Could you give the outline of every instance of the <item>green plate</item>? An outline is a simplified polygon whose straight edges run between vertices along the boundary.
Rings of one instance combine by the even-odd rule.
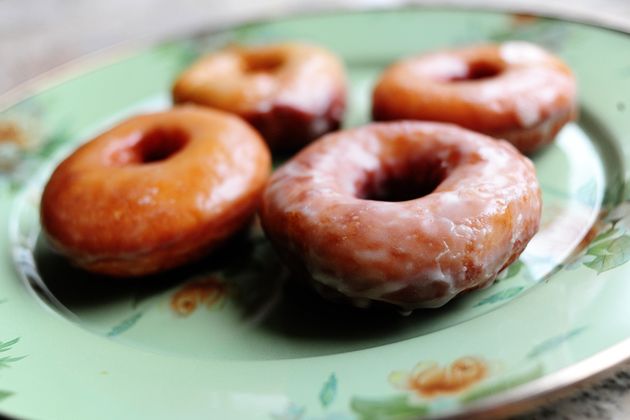
[[[630,207],[625,168],[630,156],[630,53],[630,37],[622,33],[566,21],[500,13],[410,8],[392,11],[346,12],[275,20],[157,45],[38,91],[0,111],[0,412],[19,417],[55,419],[77,418],[364,419],[504,413],[605,370],[630,356],[630,281]],[[437,310],[420,310],[406,317],[388,311],[364,311],[332,305],[294,284],[257,227],[199,263],[143,281],[109,280],[80,272],[52,253],[40,236],[38,204],[43,185],[54,165],[77,145],[128,115],[170,107],[169,88],[176,75],[200,54],[230,43],[263,43],[284,40],[304,40],[326,45],[345,59],[351,81],[350,106],[344,125],[356,126],[369,120],[370,90],[378,74],[388,63],[402,56],[445,47],[514,39],[536,42],[559,54],[574,70],[579,81],[581,112],[579,121],[564,128],[553,145],[533,156],[544,194],[543,226],[522,256],[491,287],[462,296]]]

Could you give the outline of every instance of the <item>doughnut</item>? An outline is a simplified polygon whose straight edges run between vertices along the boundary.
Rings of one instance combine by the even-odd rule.
[[[498,274],[517,258],[538,229],[541,215],[541,194],[532,163],[508,143],[449,124],[428,122],[405,121],[373,124],[350,130],[329,134],[301,151],[273,174],[264,192],[260,212],[262,226],[279,254],[301,277],[311,281],[318,291],[328,297],[341,297],[359,306],[365,306],[376,300],[396,305],[404,310],[441,306],[459,293],[491,284]]]
[[[53,248],[66,256],[77,265],[89,271],[116,277],[142,276],[175,267],[193,260],[219,245],[248,222],[255,212],[271,170],[269,150],[258,134],[239,118],[223,112],[183,105],[168,111],[132,117],[91,140],[76,150],[55,169],[44,189],[41,204],[41,220],[44,234]]]
[[[385,70],[378,81],[373,92],[372,116],[374,120],[383,121],[412,119],[453,123],[494,137],[507,140],[523,153],[531,153],[550,143],[562,127],[577,116],[576,83],[571,70],[559,59],[537,46],[524,42],[507,42],[499,45],[482,45],[442,52],[436,52],[399,61]]]
[[[211,54],[201,59],[179,77],[173,86],[173,98],[175,103],[190,102],[219,109],[239,115],[255,127],[273,150],[288,151],[296,150],[324,134],[339,128],[345,107],[346,84],[344,68],[339,59],[331,53],[317,46],[298,43],[284,43],[271,45],[231,47]]]

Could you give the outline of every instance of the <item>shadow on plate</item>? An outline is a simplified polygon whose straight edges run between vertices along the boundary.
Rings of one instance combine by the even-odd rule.
[[[121,300],[130,300],[134,302],[169,293],[192,278],[199,278],[200,273],[221,272],[226,283],[230,301],[241,315],[243,325],[260,329],[266,333],[299,340],[360,342],[366,340],[379,342],[383,344],[405,337],[417,336],[419,331],[430,325],[435,317],[457,308],[456,302],[438,310],[417,310],[408,316],[402,316],[393,307],[386,305],[375,305],[367,310],[325,300],[303,282],[289,277],[288,271],[279,260],[267,240],[240,235],[205,259],[161,274],[132,279],[122,279],[96,275],[77,268],[50,248],[45,239],[40,236],[34,254],[35,263],[44,288],[40,287],[40,294],[52,304],[62,306],[61,310],[71,312],[81,323],[81,312],[105,307]]]

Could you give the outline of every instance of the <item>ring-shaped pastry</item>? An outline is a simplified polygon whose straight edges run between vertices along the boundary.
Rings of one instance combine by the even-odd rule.
[[[158,113],[132,117],[80,147],[56,168],[44,190],[41,205],[41,219],[44,232],[54,247],[84,269],[112,276],[139,276],[158,272],[196,259],[221,243],[246,224],[256,211],[263,188],[270,173],[270,153],[260,136],[239,118],[222,112],[189,106]]]
[[[381,76],[374,89],[372,114],[375,120],[382,121],[415,119],[453,123],[494,137],[507,140],[523,153],[531,153],[551,142],[562,127],[577,116],[576,82],[571,70],[559,59],[537,46],[524,42],[509,42],[497,45],[483,45],[427,54],[402,60],[390,66]]]
[[[311,279],[318,290],[327,295],[344,295],[359,305],[375,301],[384,301],[407,309],[441,306],[460,292],[489,285],[500,272],[517,258],[538,229],[541,215],[541,195],[533,164],[508,143],[448,124],[415,122],[377,123],[360,128],[329,134],[306,148],[273,174],[264,193],[260,213],[264,230],[286,262],[306,278]]]
[[[339,128],[345,108],[346,98],[346,84],[344,67],[340,60],[330,52],[318,46],[296,42],[258,46],[234,46],[207,55],[194,64],[179,77],[173,86],[173,98],[176,103],[190,102],[219,109],[239,115],[255,127],[274,151],[294,151],[324,134]]]

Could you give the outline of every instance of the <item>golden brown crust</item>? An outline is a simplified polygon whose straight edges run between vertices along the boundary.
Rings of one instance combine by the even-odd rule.
[[[373,119],[382,121],[408,119],[450,122],[491,136],[508,140],[522,152],[529,153],[551,142],[562,126],[577,116],[576,88],[574,76],[570,70],[562,61],[536,46],[523,42],[508,42],[500,45],[484,45],[448,51],[427,54],[402,60],[390,66],[381,76],[373,92]]]
[[[345,72],[340,60],[330,52],[312,45],[297,43],[284,43],[264,46],[233,47],[213,53],[201,59],[180,75],[173,87],[173,98],[175,103],[190,102],[219,109],[239,115],[253,125],[274,150],[295,150],[322,135],[339,127],[345,110],[346,94]]]
[[[88,270],[114,276],[137,276],[153,273],[191,261],[222,242],[245,224],[255,212],[263,187],[270,173],[270,154],[259,135],[237,118],[224,113],[186,105],[164,112],[132,117],[80,147],[56,168],[44,190],[41,206],[41,218],[44,232],[54,246],[80,266]]]

